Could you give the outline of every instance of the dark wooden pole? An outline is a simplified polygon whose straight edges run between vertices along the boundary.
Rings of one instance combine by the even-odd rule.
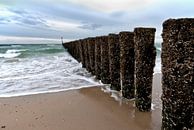
[[[80,60],[82,64],[82,67],[85,68],[86,67],[85,62],[84,48],[84,47],[83,43],[84,44],[83,40],[79,40],[79,47],[80,51],[79,49],[80,55]]]
[[[163,24],[163,31],[162,35],[163,39],[162,48],[162,56],[161,54],[162,62],[162,76],[163,74],[162,83],[163,94],[162,97],[163,104],[162,117],[162,123],[163,129],[168,130],[186,130],[191,129],[193,123],[194,105],[194,18],[190,19],[172,19],[166,20]]]
[[[84,55],[85,63],[85,67],[88,72],[89,69],[89,61],[88,48],[87,39],[83,39],[83,47]]]
[[[89,60],[90,64],[88,65],[90,65],[89,69],[90,67],[90,71],[94,76],[95,72],[95,38],[88,38],[87,43],[88,41],[87,45],[88,43],[88,48]]]
[[[116,34],[109,34],[108,38],[109,52],[109,63],[110,73],[110,77],[111,89],[119,91],[121,90],[120,81],[120,53],[119,40],[119,36]]]
[[[141,111],[149,111],[151,110],[152,88],[153,70],[155,65],[156,51],[156,50],[154,46],[155,33],[156,29],[154,28],[135,28],[134,32],[135,52],[135,76],[136,96],[136,107]]]
[[[134,76],[134,65],[135,67],[134,58],[134,33],[132,32],[120,32],[119,34],[120,52],[120,74],[122,90],[122,96],[128,99],[131,99],[135,97],[135,93]]]
[[[96,78],[100,80],[101,78],[101,44],[100,40],[101,38],[100,37],[96,37],[95,42],[95,72]]]
[[[110,78],[109,65],[109,55],[108,40],[108,36],[102,36],[100,40],[101,40],[101,79],[102,83],[107,84],[111,83],[110,82]]]

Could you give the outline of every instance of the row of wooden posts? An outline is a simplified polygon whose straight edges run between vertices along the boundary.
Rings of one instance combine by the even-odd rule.
[[[63,46],[68,49],[69,53],[79,62],[81,62],[84,68],[85,68],[105,84],[110,84],[110,88],[113,90],[121,91],[123,97],[130,99],[135,98],[136,107],[141,111],[151,111],[152,80],[153,78],[153,69],[155,65],[156,51],[154,44],[155,34],[156,28],[135,28],[133,32],[121,32],[118,34],[110,34],[106,36],[101,36],[77,40],[66,43],[63,43]],[[186,19],[172,19],[166,20],[163,24],[163,31],[162,35],[163,39],[162,48],[162,87],[163,91],[162,98],[163,103],[162,114],[162,129],[169,130],[180,130],[184,129],[186,130],[191,128],[194,122],[194,70],[194,18]]]
[[[122,92],[122,96],[129,99],[136,98],[136,107],[141,111],[150,111],[151,107],[152,81],[153,73],[153,69],[155,64],[156,50],[154,46],[154,38],[156,29],[152,28],[135,28],[133,32],[121,32],[118,34],[110,34],[107,36],[101,36],[93,38],[88,38],[70,42],[62,44],[64,47],[68,49],[69,53],[78,61],[82,63],[82,65],[98,79],[105,84],[110,84],[110,88],[113,90],[120,91]]]

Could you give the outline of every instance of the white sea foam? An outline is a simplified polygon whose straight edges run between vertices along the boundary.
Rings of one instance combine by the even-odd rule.
[[[65,91],[67,90],[76,89],[84,87],[88,87],[96,85],[99,85],[99,82],[95,80],[95,78],[83,68],[82,68],[81,64],[71,57],[67,52],[62,52],[64,53],[58,53],[50,55],[39,57],[25,58],[21,59],[17,62],[6,62],[1,63],[0,68],[0,97],[10,97],[15,96],[28,95],[42,93]],[[11,54],[15,54],[18,53],[16,50],[14,51],[10,51],[7,53]]]
[[[11,54],[20,52],[27,51],[26,49],[21,49],[19,50],[15,49],[11,49],[6,51],[7,54]]]
[[[13,58],[17,57],[21,55],[21,52],[26,51],[28,50],[22,49],[18,50],[14,49],[9,49],[11,50],[8,50],[4,53],[0,53],[0,58]]]
[[[0,58],[14,58],[19,56],[20,55],[22,54],[20,53],[3,53],[5,54],[0,53]]]

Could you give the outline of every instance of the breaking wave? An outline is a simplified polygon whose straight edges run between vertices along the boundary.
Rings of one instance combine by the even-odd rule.
[[[19,56],[20,54],[21,56],[21,52],[26,50],[16,50],[12,49],[14,50],[8,50],[4,53],[0,53],[0,58],[14,58]]]

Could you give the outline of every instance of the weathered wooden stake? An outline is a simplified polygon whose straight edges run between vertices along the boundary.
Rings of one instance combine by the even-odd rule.
[[[101,46],[100,37],[96,37],[95,42],[95,72],[96,78],[100,80],[101,79],[100,75],[101,77]]]
[[[134,58],[134,33],[132,32],[121,32],[119,33],[120,51],[120,74],[122,90],[122,96],[126,98],[131,99],[135,97],[135,93],[134,76],[134,65],[135,67]]]
[[[135,28],[134,32],[135,52],[135,77],[136,97],[136,107],[141,111],[150,111],[151,109],[152,85],[153,73],[154,65],[155,67],[156,50],[154,46],[155,33],[156,29],[154,28]]]
[[[81,62],[80,55],[79,43],[78,39],[76,42],[75,40],[75,44],[74,42],[75,46],[76,56],[76,60],[79,62]]]
[[[80,55],[80,60],[82,64],[82,67],[85,68],[86,67],[85,62],[84,48],[84,47],[83,43],[84,45],[83,40],[79,40],[79,47],[80,51],[79,49]]]
[[[109,52],[109,63],[110,73],[110,77],[111,89],[119,91],[121,90],[120,79],[120,53],[119,40],[119,36],[116,34],[109,34],[108,38]]]
[[[111,83],[110,82],[110,78],[109,65],[109,55],[108,40],[108,36],[102,36],[100,40],[101,42],[101,79],[102,83],[107,84]]]
[[[89,60],[90,64],[88,65],[90,65],[89,69],[90,67],[90,71],[94,76],[95,72],[95,38],[88,38],[87,43],[88,41],[87,45],[88,43],[88,48]]]
[[[193,123],[194,105],[194,18],[190,19],[169,19],[163,23],[163,31],[162,35],[163,39],[162,48],[162,56],[161,54],[162,62],[162,76],[163,74],[162,83],[163,92],[162,99],[163,103],[162,118],[162,123],[163,129],[168,130],[186,130],[191,129]]]
[[[87,39],[83,39],[83,48],[85,60],[85,66],[86,70],[89,70],[89,61],[88,48]]]

